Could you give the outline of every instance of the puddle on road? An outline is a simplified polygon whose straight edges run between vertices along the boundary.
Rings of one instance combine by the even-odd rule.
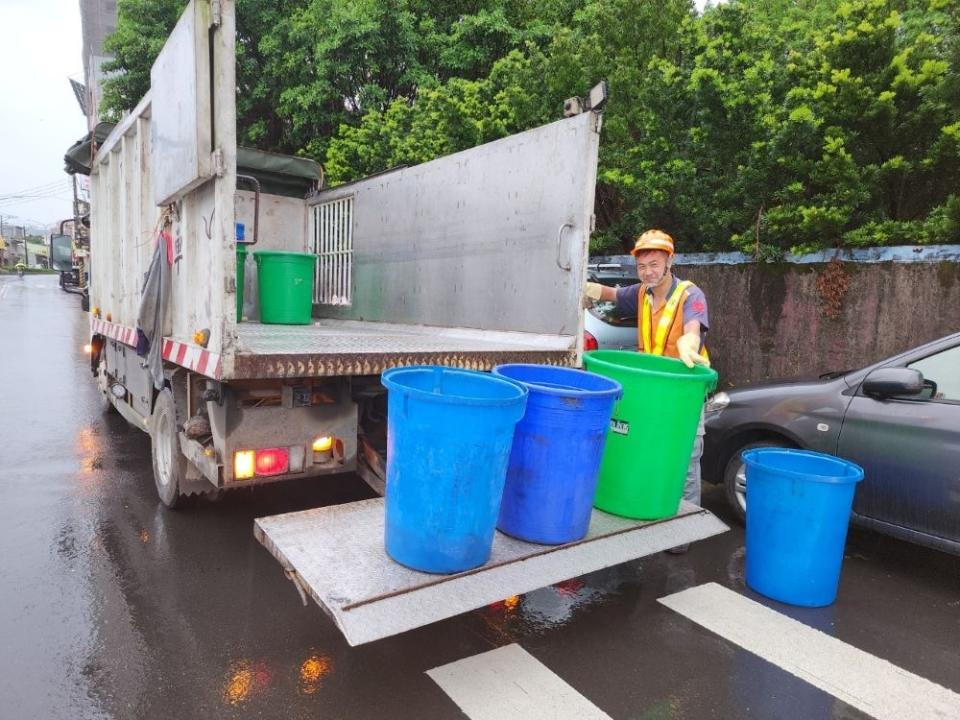
[[[324,678],[333,671],[333,663],[331,658],[325,655],[314,652],[300,666],[298,692],[303,695],[314,695],[323,685]]]
[[[98,471],[102,470],[104,465],[103,454],[103,443],[99,433],[99,429],[90,425],[82,427],[78,430],[74,440],[74,450],[80,466],[80,470],[75,476],[78,486],[85,495],[91,494],[98,484],[95,480]]]
[[[515,637],[542,634],[550,630],[564,626],[573,620],[577,612],[598,605],[619,594],[616,588],[592,585],[579,578],[563,582],[522,595],[510,597],[479,610],[486,623],[500,632]]]
[[[246,659],[240,659],[233,662],[228,669],[222,697],[225,704],[233,706],[242,705],[253,697],[262,694],[270,687],[272,679],[272,673],[265,662]]]
[[[232,662],[225,675],[222,693],[222,700],[224,704],[237,707],[242,706],[272,690],[288,686],[289,676],[286,671],[278,674],[266,661],[241,658]],[[323,686],[328,676],[334,671],[334,662],[330,656],[320,652],[314,648],[309,648],[307,657],[301,662],[291,668],[298,694],[307,696],[316,694]]]

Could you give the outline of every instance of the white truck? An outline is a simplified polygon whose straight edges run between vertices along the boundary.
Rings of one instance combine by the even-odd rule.
[[[236,147],[235,14],[230,0],[191,0],[152,68],[150,91],[95,150],[91,164],[91,245],[90,316],[92,369],[107,401],[151,437],[155,485],[163,503],[174,508],[185,496],[307,476],[330,483],[335,475],[355,471],[383,492],[385,398],[378,374],[395,365],[436,364],[479,370],[516,361],[579,366],[583,340],[581,299],[592,221],[601,115],[596,109],[437,160],[328,189],[316,163]],[[309,325],[270,325],[259,322],[257,272],[248,257],[239,314],[237,243],[260,249],[289,250],[316,254],[313,320]],[[547,552],[545,572],[524,572],[468,592],[469,604],[503,597],[583,572],[721,531],[723,525],[697,507],[684,507],[685,526],[673,526],[661,540],[594,552],[581,563]],[[159,391],[136,348],[138,310],[145,278],[157,242],[169,243],[169,294],[162,317],[163,382]],[[436,612],[423,614],[420,596],[408,596],[395,585],[385,593],[392,604],[405,597],[399,626],[363,619],[363,627],[381,629],[348,639],[359,643],[394,632],[467,609],[463,604],[430,603]],[[322,593],[292,561],[283,540],[299,520],[268,518],[258,524],[257,535],[282,562],[289,576],[334,614]],[[361,526],[376,556],[376,499],[363,506],[371,517],[350,516],[351,543]],[[359,591],[364,614],[375,610],[382,586]],[[366,573],[353,559],[342,566],[347,575],[386,578],[379,568]],[[600,534],[609,537],[647,526],[620,522]],[[344,539],[326,538],[327,548],[343,562]],[[510,560],[538,553],[522,548]],[[329,594],[341,600],[350,595],[341,589]],[[416,577],[404,587],[422,590]]]

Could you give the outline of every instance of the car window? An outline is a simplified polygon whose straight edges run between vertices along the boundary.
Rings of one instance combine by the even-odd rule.
[[[609,324],[617,326],[635,326],[638,321],[635,313],[624,315],[618,311],[616,303],[610,302],[598,301],[589,309],[592,314]],[[625,287],[636,283],[637,279],[622,274],[613,276],[607,275],[592,274],[589,280],[614,288]]]
[[[909,364],[909,368],[920,371],[927,382],[931,384],[930,399],[939,400],[960,401],[960,345],[940,352]]]
[[[637,324],[637,318],[635,314],[625,316],[619,313],[615,303],[599,301],[595,303],[589,310],[593,315],[599,318],[608,324],[616,326],[631,326],[635,327]]]

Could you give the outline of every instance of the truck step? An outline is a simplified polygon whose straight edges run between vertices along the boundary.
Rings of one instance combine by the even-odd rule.
[[[727,526],[708,511],[684,501],[677,515],[660,521],[635,521],[594,510],[587,537],[578,542],[557,546],[532,545],[497,532],[490,561],[480,568],[452,575],[433,575],[408,569],[390,559],[384,549],[384,499],[378,498],[256,519],[254,535],[279,561],[305,601],[309,594],[333,620],[352,647],[427,625],[516,595],[727,531]]]

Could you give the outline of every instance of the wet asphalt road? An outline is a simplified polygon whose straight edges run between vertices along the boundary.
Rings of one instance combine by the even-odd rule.
[[[62,293],[52,276],[0,277],[0,375],[4,440],[0,479],[0,718],[464,718],[454,702],[425,673],[429,669],[515,642],[612,718],[863,718],[868,716],[659,605],[659,597],[707,582],[717,582],[852,645],[960,693],[960,559],[865,532],[851,531],[839,601],[829,609],[801,610],[765,600],[743,587],[743,534],[740,528],[695,546],[686,556],[660,555],[607,570],[367,646],[349,648],[317,606],[304,607],[274,559],[252,538],[255,517],[369,497],[367,487],[353,477],[263,487],[170,513],[156,499],[151,478],[148,437],[103,408],[82,352],[88,327],[77,296]],[[707,490],[704,504],[729,521],[720,492]]]

